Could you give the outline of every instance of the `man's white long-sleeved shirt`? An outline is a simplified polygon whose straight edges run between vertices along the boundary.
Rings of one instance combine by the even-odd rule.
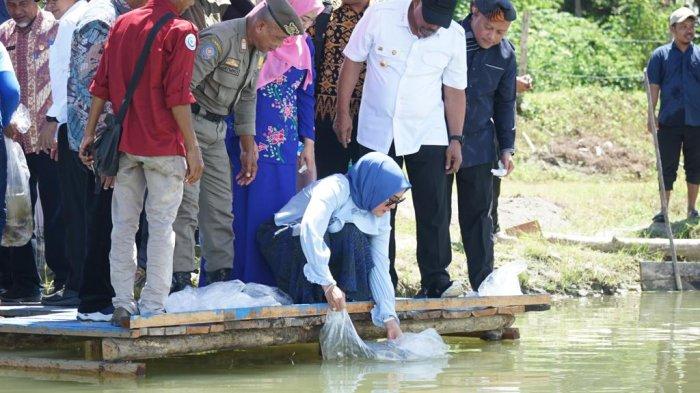
[[[355,62],[368,62],[360,109],[357,139],[360,144],[373,150],[387,154],[393,141],[397,157],[416,153],[422,145],[448,145],[448,136],[442,93],[443,85],[458,89],[465,89],[467,85],[466,43],[464,29],[457,23],[453,21],[448,29],[441,28],[432,36],[420,39],[411,32],[408,19],[408,13],[411,0],[390,0],[369,7],[355,28],[343,53],[349,59]]]
[[[59,124],[64,124],[67,120],[67,87],[73,34],[84,13],[86,12],[88,5],[87,1],[83,0],[79,0],[70,7],[64,14],[59,21],[58,29],[55,40],[49,49],[49,72],[51,81],[52,105],[47,112],[47,116],[57,119]]]

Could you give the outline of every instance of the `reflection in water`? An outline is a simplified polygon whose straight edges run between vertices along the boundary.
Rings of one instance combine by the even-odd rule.
[[[147,363],[149,377],[137,383],[60,382],[64,378],[43,380],[10,373],[0,374],[0,392],[49,390],[53,393],[138,391],[143,392],[292,392],[352,393],[357,392],[463,392],[467,391],[532,392],[623,392],[700,392],[700,292],[683,293],[656,293],[594,299],[575,299],[559,303],[546,312],[525,314],[516,321],[523,337],[519,341],[485,342],[475,339],[448,339],[451,349],[450,358],[427,362],[387,363],[360,362],[340,363],[319,361],[318,346],[294,346],[160,360]]]
[[[323,391],[327,393],[353,393],[359,391],[362,386],[362,391],[376,392],[397,391],[402,382],[411,384],[420,383],[422,387],[438,389],[441,387],[435,382],[438,376],[448,365],[448,359],[442,358],[430,361],[410,362],[401,363],[391,362],[324,362],[321,366],[321,375]],[[366,382],[370,387],[363,386]]]

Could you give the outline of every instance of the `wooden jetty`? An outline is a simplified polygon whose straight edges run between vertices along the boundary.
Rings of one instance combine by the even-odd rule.
[[[37,347],[49,348],[61,345],[82,345],[85,359],[61,362],[54,359],[0,358],[0,369],[43,370],[59,369],[66,371],[76,370],[83,372],[92,370],[101,374],[137,376],[145,373],[145,364],[130,362],[164,357],[195,354],[204,352],[317,342],[328,308],[326,303],[268,307],[258,307],[166,314],[149,317],[134,316],[121,327],[112,326],[106,322],[77,322],[75,309],[35,306],[0,306],[0,350]],[[524,295],[518,296],[453,298],[443,299],[397,299],[396,307],[404,332],[417,332],[434,327],[440,334],[471,336],[495,332],[508,332],[502,338],[518,338],[518,330],[511,328],[516,316],[527,311],[539,311],[549,309],[550,295]],[[373,302],[353,302],[346,305],[359,335],[365,339],[382,338],[386,332],[371,323],[369,312],[373,306]]]

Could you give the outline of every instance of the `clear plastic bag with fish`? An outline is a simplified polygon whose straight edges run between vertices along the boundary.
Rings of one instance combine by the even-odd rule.
[[[288,305],[293,303],[289,296],[277,288],[254,283],[246,284],[239,280],[223,282],[218,282],[199,288],[189,287],[183,290],[170,294],[165,303],[167,313],[182,312],[188,312],[209,310]]]
[[[419,333],[404,333],[400,338],[393,340],[370,341],[366,342],[359,337],[347,311],[329,311],[325,323],[321,330],[320,337],[321,350],[324,360],[361,359],[367,359],[381,361],[415,361],[446,357],[449,349],[435,329],[427,329]]]
[[[29,182],[30,173],[27,164],[23,151],[20,145],[7,137],[4,137],[7,159],[7,183],[5,200],[6,204],[6,223],[3,231],[1,245],[5,247],[16,247],[25,245],[32,238],[33,228],[33,218]]]
[[[514,261],[507,264],[493,271],[480,285],[478,289],[479,296],[515,296],[523,294],[519,283],[518,275],[527,269],[527,263],[523,261]]]

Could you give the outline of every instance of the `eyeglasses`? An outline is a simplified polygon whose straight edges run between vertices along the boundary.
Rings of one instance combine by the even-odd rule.
[[[395,197],[391,197],[385,204],[386,207],[396,206],[407,199],[404,197],[399,198]]]

